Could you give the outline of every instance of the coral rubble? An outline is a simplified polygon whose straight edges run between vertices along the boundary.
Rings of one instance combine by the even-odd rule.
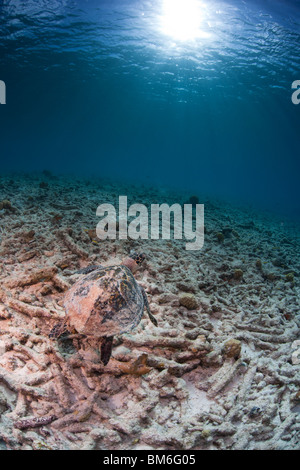
[[[273,216],[215,201],[199,201],[205,204],[205,242],[202,250],[187,253],[182,240],[96,240],[94,230],[97,224],[96,209],[103,202],[114,204],[120,194],[127,194],[130,202],[184,203],[190,195],[161,192],[156,188],[134,187],[116,182],[83,181],[65,177],[53,177],[46,169],[42,175],[14,175],[15,185],[11,187],[11,176],[1,176],[0,213],[1,226],[0,315],[0,448],[15,449],[249,449],[299,449],[300,414],[299,409],[300,370],[295,347],[299,338],[299,227],[287,222],[279,223]],[[146,253],[146,261],[135,277],[147,292],[151,309],[160,324],[156,329],[146,318],[131,332],[115,337],[112,359],[106,367],[101,364],[94,348],[90,348],[89,340],[81,341],[76,333],[54,342],[47,337],[55,323],[64,317],[63,300],[66,291],[81,276],[80,269],[96,264],[107,265],[120,263],[132,248]]]

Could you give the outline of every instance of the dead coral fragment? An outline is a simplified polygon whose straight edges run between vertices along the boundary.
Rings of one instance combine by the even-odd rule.
[[[180,295],[179,300],[180,304],[190,310],[197,309],[198,307],[198,303],[196,298],[193,294],[187,293]]]
[[[221,243],[224,241],[225,237],[223,233],[222,232],[218,232],[216,235],[218,242]]]
[[[231,360],[225,362],[221,368],[208,380],[212,385],[210,389],[209,389],[207,393],[208,397],[213,398],[233,379],[237,372],[241,363],[240,359],[232,363]]]
[[[52,422],[58,418],[54,415],[49,415],[51,416],[38,417],[26,419],[19,420],[14,423],[14,427],[21,430],[43,426],[44,426]]]
[[[55,225],[59,223],[63,218],[64,217],[60,214],[56,214],[52,213],[53,214],[51,219],[50,220],[53,225]]]
[[[230,238],[231,235],[233,231],[234,230],[230,227],[227,227],[223,228],[221,233],[223,234],[225,238]]]
[[[58,270],[55,266],[46,266],[42,268],[34,271],[28,274],[21,274],[17,276],[13,277],[9,280],[5,282],[5,285],[10,288],[19,287],[36,284],[42,281],[47,281],[51,280]]]
[[[97,238],[96,230],[94,229],[84,229],[84,230],[88,235],[91,241]]]
[[[228,357],[232,357],[237,358],[240,356],[241,350],[241,341],[234,339],[230,339],[225,343],[223,351],[225,356]]]
[[[262,268],[262,263],[261,259],[257,259],[255,264],[258,269],[261,270]]]
[[[139,376],[144,375],[150,372],[152,370],[148,367],[147,363],[148,355],[145,353],[138,358],[133,362],[121,362],[119,363],[119,367],[121,371],[127,374]]]
[[[26,383],[23,383],[22,378],[16,373],[12,373],[0,366],[0,381],[4,382],[11,390],[18,393],[20,392],[24,394],[24,395],[28,395],[36,398],[47,397],[47,392],[43,389],[36,386],[27,385]]]
[[[69,233],[68,229],[64,230],[57,231],[57,235],[62,239],[66,246],[71,252],[75,254],[80,258],[88,258],[89,254],[88,252],[77,245],[71,237]]]
[[[243,278],[243,274],[244,274],[242,270],[240,269],[236,269],[233,274],[233,278],[236,280],[241,280]]]
[[[0,203],[0,210],[5,209],[6,211],[15,212],[16,209],[14,208],[9,200],[2,200]]]
[[[290,282],[293,283],[294,281],[294,273],[292,272],[289,273],[285,275],[285,280],[286,282]]]
[[[5,289],[0,289],[0,300],[6,306],[32,317],[61,318],[56,315],[52,313],[48,310],[44,308],[31,305],[25,303],[13,298],[10,293],[4,290]]]
[[[64,291],[68,290],[71,286],[67,281],[60,276],[59,275],[55,275],[54,277],[53,275],[53,282],[57,287],[63,291]]]

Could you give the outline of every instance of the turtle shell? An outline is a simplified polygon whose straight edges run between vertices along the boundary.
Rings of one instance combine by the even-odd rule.
[[[97,337],[117,335],[128,331],[137,326],[140,321],[143,314],[144,306],[143,296],[141,290],[129,268],[121,265],[119,266],[102,267],[85,276],[73,285],[66,294],[64,304],[67,316],[67,322],[70,329],[74,329],[81,334]]]

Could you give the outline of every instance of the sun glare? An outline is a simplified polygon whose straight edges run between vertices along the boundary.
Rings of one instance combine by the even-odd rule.
[[[163,7],[161,27],[163,33],[170,36],[175,40],[186,41],[195,39],[201,36],[201,25],[202,15],[199,0],[163,0]]]

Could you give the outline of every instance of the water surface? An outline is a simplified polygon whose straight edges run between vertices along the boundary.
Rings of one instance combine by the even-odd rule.
[[[186,1],[185,5],[197,6],[197,21],[181,32],[183,20],[190,20],[182,14],[182,21],[168,9],[168,2],[161,0],[23,1],[7,0],[0,3],[0,79],[5,81],[7,88],[7,104],[0,107],[1,141],[1,170],[40,171],[46,168],[54,172],[126,179],[149,184],[183,188],[195,193],[235,199],[295,216],[299,214],[299,137],[300,107],[291,103],[291,83],[300,78],[299,38],[300,34],[300,1]]]

